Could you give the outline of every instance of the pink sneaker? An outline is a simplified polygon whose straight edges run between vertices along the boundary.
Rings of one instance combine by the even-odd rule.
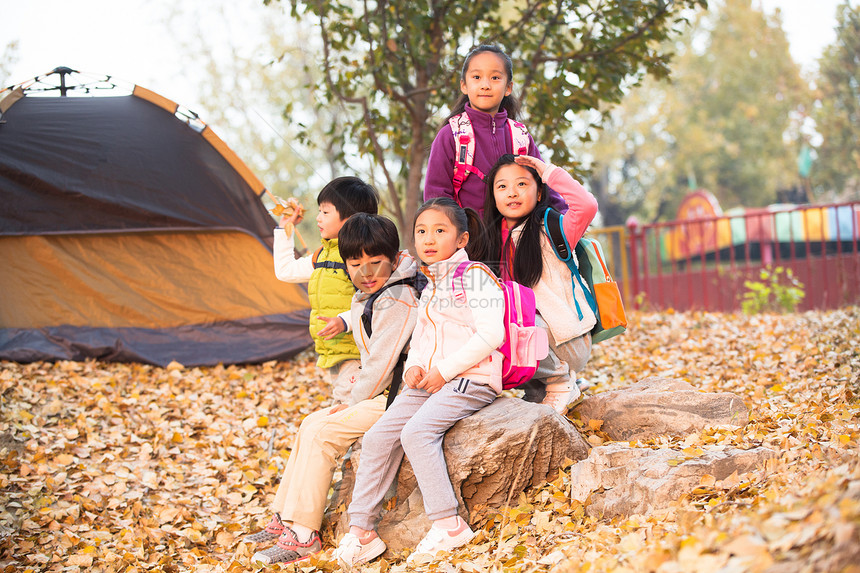
[[[546,394],[541,404],[550,406],[560,414],[564,416],[569,409],[577,405],[583,398],[580,390],[575,382],[569,382],[567,383],[554,384],[546,386]]]

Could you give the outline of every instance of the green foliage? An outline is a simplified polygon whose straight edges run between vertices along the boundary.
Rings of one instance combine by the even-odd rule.
[[[778,16],[766,16],[748,0],[721,0],[712,11],[699,13],[692,28],[677,44],[678,55],[673,62],[671,82],[647,80],[631,92],[612,114],[597,142],[586,149],[594,155],[592,188],[598,195],[603,215],[616,215],[607,222],[620,225],[632,213],[645,220],[672,219],[683,196],[696,186],[710,190],[724,207],[764,205],[775,201],[777,189],[790,188],[798,182],[795,160],[800,143],[795,119],[799,110],[809,109],[812,97],[791,56]]]
[[[459,95],[459,71],[467,50],[480,43],[498,43],[513,57],[515,70],[514,87],[524,101],[525,121],[536,140],[548,148],[555,164],[576,168],[577,161],[570,152],[568,142],[586,132],[589,120],[574,132],[571,124],[576,114],[619,102],[626,86],[649,74],[659,77],[667,76],[669,52],[664,42],[681,30],[685,9],[706,5],[706,0],[518,0],[425,0],[391,3],[385,1],[362,3],[345,0],[289,0],[293,14],[319,29],[323,56],[314,65],[323,71],[324,80],[319,87],[328,101],[347,105],[346,131],[331,135],[343,144],[353,143],[360,154],[371,157],[388,193],[387,206],[404,229],[421,200],[421,179],[430,145],[445,114]],[[600,116],[594,116],[590,124],[600,123]]]
[[[817,81],[819,90],[819,106],[814,115],[818,130],[823,137],[823,142],[817,151],[818,161],[813,165],[811,177],[818,194],[828,192],[836,198],[860,197],[860,4],[853,7],[847,0],[837,9],[836,41],[825,50],[820,62],[820,76]]]
[[[775,269],[767,268],[760,271],[760,281],[745,281],[744,285],[747,290],[744,294],[741,304],[743,312],[749,315],[767,312],[775,312],[779,313],[794,312],[805,296],[804,286],[794,275],[790,268],[776,267]]]
[[[327,181],[341,173],[341,149],[323,143],[328,132],[338,132],[337,109],[325,106],[308,86],[322,81],[319,71],[308,65],[315,56],[310,39],[314,31],[305,29],[279,6],[264,6],[261,2],[241,6],[230,0],[207,0],[206,14],[200,18],[193,11],[193,5],[178,2],[165,22],[182,45],[178,57],[183,60],[189,76],[196,80],[200,103],[198,112],[259,177],[273,194],[283,198],[295,197],[307,208],[306,217],[299,227],[301,235],[309,239],[317,236],[318,230],[314,221],[317,194]],[[308,145],[298,139],[301,130],[314,145]],[[266,194],[260,198],[274,208]]]

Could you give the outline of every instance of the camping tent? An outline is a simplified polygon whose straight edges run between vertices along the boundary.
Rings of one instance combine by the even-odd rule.
[[[241,160],[194,113],[183,116],[177,104],[136,85],[130,95],[102,97],[45,97],[18,86],[0,92],[0,328],[0,359],[16,361],[97,359],[142,362],[165,365],[174,360],[187,366],[256,362],[287,358],[309,345],[307,293],[301,287],[280,282],[274,277],[271,248],[274,222],[259,199],[266,189]],[[68,69],[57,69],[64,86]]]

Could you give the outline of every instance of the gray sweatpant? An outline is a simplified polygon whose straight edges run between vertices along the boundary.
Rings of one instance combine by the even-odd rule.
[[[426,516],[433,521],[456,515],[458,503],[451,484],[442,448],[444,433],[457,422],[493,402],[497,394],[491,387],[462,378],[455,378],[434,394],[418,389],[406,388],[377,422],[364,435],[352,500],[348,510],[351,525],[367,530],[375,529],[385,495],[395,478],[404,452],[410,461],[423,497]]]

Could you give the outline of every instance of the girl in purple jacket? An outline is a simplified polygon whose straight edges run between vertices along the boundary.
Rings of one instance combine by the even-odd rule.
[[[509,153],[529,155],[541,159],[540,154],[535,143],[522,124],[514,123],[518,114],[519,102],[512,94],[512,60],[497,46],[481,45],[471,51],[465,59],[460,80],[461,94],[436,136],[431,148],[424,189],[424,201],[441,196],[451,197],[462,207],[470,207],[482,214],[486,186],[483,177],[502,155]],[[566,211],[566,202],[555,192],[550,189],[550,205],[560,211]],[[465,157],[466,151],[460,145],[465,139],[472,138],[469,159]],[[514,150],[515,130],[519,130],[517,138],[528,144]],[[455,160],[458,155],[464,160],[459,162],[460,174],[456,173],[458,166]],[[455,125],[466,125],[455,133]],[[455,177],[461,180],[455,186]]]

